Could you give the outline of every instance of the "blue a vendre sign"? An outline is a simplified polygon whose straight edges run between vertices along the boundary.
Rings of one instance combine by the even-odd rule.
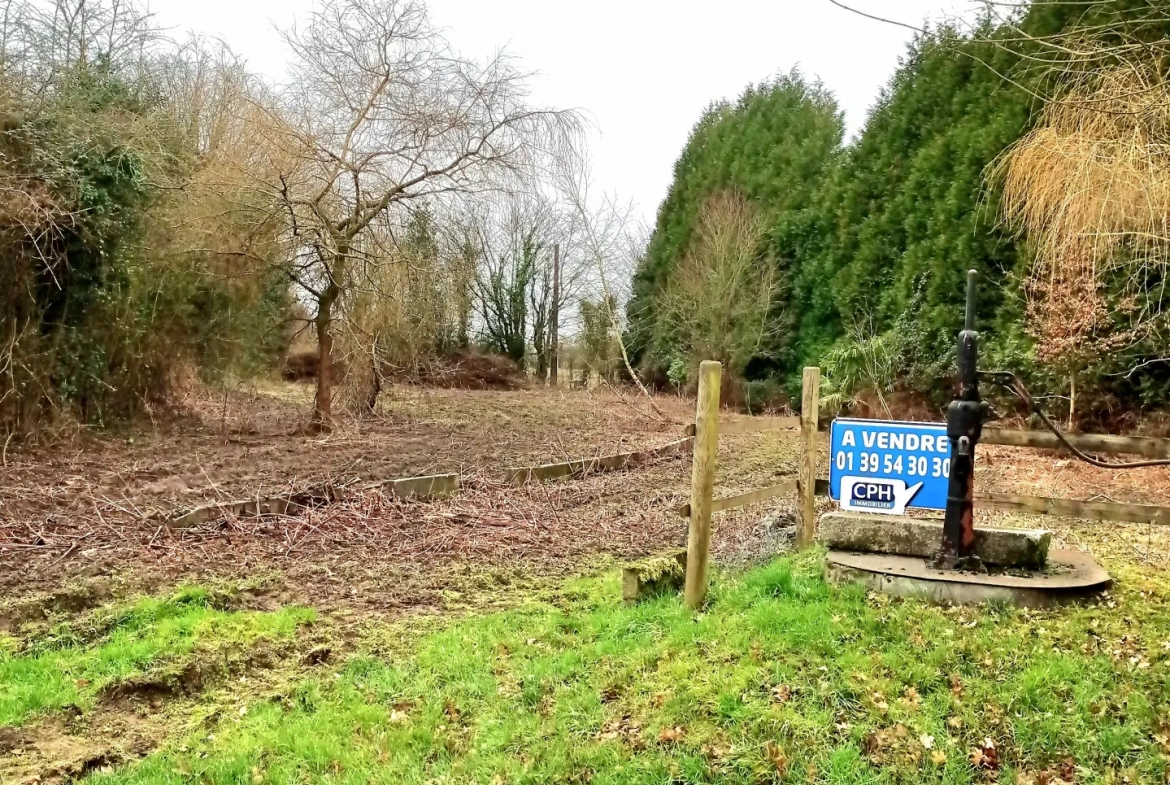
[[[950,464],[950,445],[944,424],[846,419],[835,419],[831,426],[831,447],[830,496],[845,510],[900,515],[908,508],[945,510]]]

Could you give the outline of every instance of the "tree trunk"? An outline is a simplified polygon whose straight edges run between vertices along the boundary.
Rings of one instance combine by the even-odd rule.
[[[309,431],[316,433],[332,431],[333,355],[332,357],[333,342],[331,310],[338,293],[334,291],[335,287],[331,285],[318,304],[318,312],[315,321],[318,343],[318,363],[316,392],[312,417]]]
[[[561,269],[560,244],[555,244],[554,249],[553,288],[548,331],[548,348],[549,358],[547,362],[549,383],[554,388],[558,386],[559,355],[559,309],[561,293]]]
[[[548,367],[548,355],[546,349],[546,339],[536,340],[534,335],[534,351],[536,362],[536,378],[541,383],[545,383]],[[539,331],[536,335],[540,335]]]
[[[372,414],[376,412],[376,406],[382,387],[382,382],[378,358],[375,350],[371,357],[371,385],[366,402],[366,408],[368,412]]]

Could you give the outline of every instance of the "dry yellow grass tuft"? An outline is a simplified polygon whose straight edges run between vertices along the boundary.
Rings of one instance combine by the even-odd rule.
[[[993,174],[1003,185],[1003,218],[1034,243],[1037,259],[1028,283],[1030,316],[1043,353],[1054,358],[1085,347],[1085,338],[1096,338],[1097,349],[1115,349],[1147,336],[1162,308],[1160,292],[1151,295],[1151,280],[1161,280],[1170,254],[1170,86],[1156,61],[1119,58],[1113,64],[1082,73],[1068,72],[1065,94],[1047,104],[1040,122],[999,160]],[[1120,330],[1105,330],[1120,302],[1127,324]],[[1106,305],[1102,292],[1105,286],[1119,289],[1124,296]]]

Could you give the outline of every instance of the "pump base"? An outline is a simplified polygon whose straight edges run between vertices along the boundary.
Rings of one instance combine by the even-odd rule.
[[[881,554],[829,551],[826,564],[826,576],[834,583],[859,582],[874,590],[898,596],[913,597],[942,604],[976,604],[992,601],[1027,607],[1053,607],[1093,597],[1108,589],[1112,578],[1086,553],[1056,549],[1049,553],[1048,566],[1043,570],[1015,570],[992,573],[939,569],[922,558]]]

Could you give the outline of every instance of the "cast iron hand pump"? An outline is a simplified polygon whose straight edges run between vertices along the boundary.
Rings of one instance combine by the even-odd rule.
[[[947,432],[951,447],[951,455],[947,502],[944,521],[942,545],[937,562],[939,566],[952,569],[975,569],[981,566],[974,552],[975,537],[973,521],[974,473],[975,449],[991,408],[980,399],[977,366],[978,354],[978,333],[974,330],[977,274],[973,269],[968,271],[965,324],[958,341],[958,397],[950,403],[947,412]]]

